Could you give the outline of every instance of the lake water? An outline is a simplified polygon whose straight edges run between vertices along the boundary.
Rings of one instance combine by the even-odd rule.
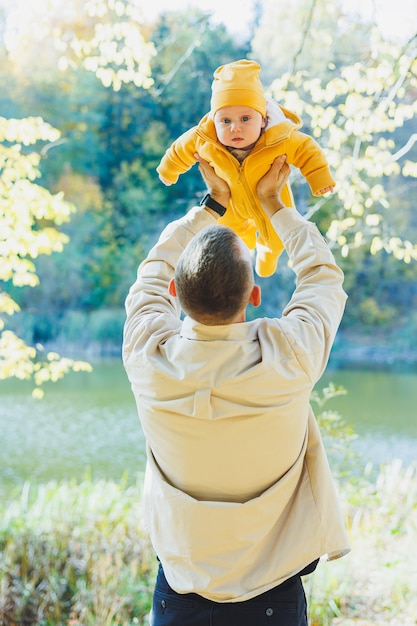
[[[61,381],[47,386],[45,398],[40,401],[32,399],[30,384],[9,380],[0,382],[0,498],[4,501],[18,493],[23,483],[28,480],[35,484],[53,480],[92,478],[108,478],[120,481],[125,474],[132,483],[144,466],[144,441],[129,384],[121,363],[117,361],[95,363],[93,373],[70,374]],[[335,408],[345,421],[353,425],[359,437],[355,444],[363,459],[378,464],[400,458],[406,463],[417,460],[417,368],[404,372],[338,369],[329,369],[318,387],[323,387],[331,381],[346,388],[348,394],[332,400],[326,408]]]

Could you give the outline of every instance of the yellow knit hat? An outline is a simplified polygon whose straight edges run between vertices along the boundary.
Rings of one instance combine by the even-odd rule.
[[[260,112],[264,118],[266,114],[266,102],[262,84],[259,77],[261,67],[257,62],[245,59],[226,64],[217,68],[213,74],[214,78],[212,85],[211,110],[212,117],[221,108],[229,106],[247,106]]]

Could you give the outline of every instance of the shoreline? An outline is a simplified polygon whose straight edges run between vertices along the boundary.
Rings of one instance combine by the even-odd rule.
[[[336,342],[330,354],[328,367],[345,368],[350,367],[359,369],[386,368],[417,368],[417,350],[389,348],[385,345],[381,344],[366,345],[365,343],[358,343],[350,342],[348,338],[343,338],[342,342]],[[56,352],[64,357],[80,360],[114,360],[122,360],[121,343],[109,342],[92,342],[88,345],[59,341],[53,344],[41,346],[40,353]]]

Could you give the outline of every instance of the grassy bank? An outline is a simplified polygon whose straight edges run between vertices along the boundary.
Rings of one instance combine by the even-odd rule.
[[[0,626],[55,626],[67,624],[73,626],[110,626],[118,624],[144,624],[144,616],[148,613],[154,574],[155,560],[148,540],[141,531],[139,489],[107,481],[93,483],[86,481],[79,484],[47,484],[32,494],[29,485],[25,486],[20,500],[14,502],[3,512],[0,536],[0,553],[4,554],[0,567]]]
[[[367,467],[360,481],[353,480],[344,486],[342,490],[352,551],[349,555],[337,561],[321,565],[306,583],[306,592],[310,594],[312,626],[409,626],[417,624],[417,569],[415,565],[415,548],[417,541],[417,465],[405,467],[398,460],[378,469]]]
[[[140,488],[107,481],[97,482],[85,481],[81,483],[48,484],[33,492],[26,485],[20,498],[3,510],[0,532],[0,552],[2,556],[0,567],[0,626],[115,626],[146,625],[155,571],[155,559],[149,542],[141,529]],[[310,604],[310,618],[312,626],[366,626],[372,624],[396,626],[410,626],[417,621],[417,571],[415,567],[415,547],[417,540],[417,467],[404,467],[399,463],[393,463],[377,470],[367,468],[363,477],[346,482],[341,489],[353,552],[339,561],[321,565],[313,575],[304,580]]]

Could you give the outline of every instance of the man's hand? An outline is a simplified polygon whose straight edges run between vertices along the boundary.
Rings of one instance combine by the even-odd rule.
[[[280,197],[283,188],[287,182],[290,174],[290,168],[286,161],[286,155],[281,155],[274,160],[269,170],[259,181],[257,185],[257,192],[258,198],[266,214],[270,217],[279,210],[284,207]]]
[[[197,154],[195,156],[199,165],[199,170],[205,182],[208,192],[213,199],[226,208],[230,200],[230,188],[226,182],[216,174],[212,166]]]

